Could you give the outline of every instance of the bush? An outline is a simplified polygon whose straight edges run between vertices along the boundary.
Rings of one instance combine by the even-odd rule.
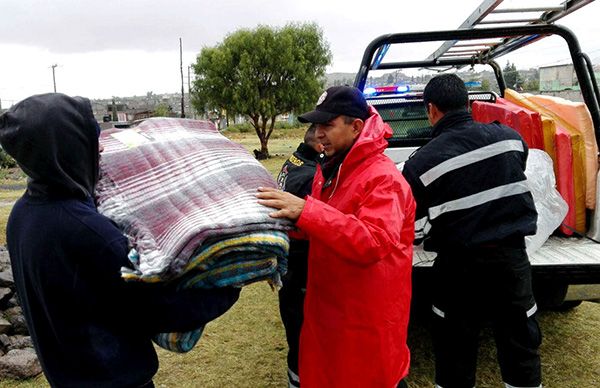
[[[245,133],[253,132],[254,130],[253,126],[248,122],[244,122],[246,123],[234,124],[227,127],[227,130],[234,132]]]
[[[6,151],[1,148],[0,149],[0,168],[13,168],[17,166],[16,162]]]
[[[295,121],[291,123],[287,121],[277,121],[275,124],[275,128],[280,129],[286,130],[287,129],[292,129],[297,128],[304,125],[305,124],[301,124],[297,121]]]
[[[254,127],[248,122],[243,122],[245,123],[234,124],[227,127],[228,131],[244,133],[254,132]],[[292,123],[285,121],[276,121],[274,129],[277,130],[285,130],[294,129],[304,125],[296,121]]]

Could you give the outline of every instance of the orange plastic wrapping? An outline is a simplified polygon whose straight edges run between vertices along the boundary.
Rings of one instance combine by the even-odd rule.
[[[548,111],[556,115],[557,120],[557,124],[564,126],[570,126],[579,131],[583,136],[585,144],[586,158],[586,207],[589,209],[594,209],[596,205],[596,181],[598,169],[598,146],[596,141],[592,119],[586,105],[581,102],[573,102],[559,97],[540,95],[526,95],[530,100],[543,107]]]
[[[564,223],[582,233],[586,232],[585,214],[587,189],[586,174],[586,160],[585,143],[582,133],[561,119],[557,115],[529,99],[527,95],[522,95],[510,89],[505,89],[505,95],[506,99],[516,104],[539,113],[542,121],[542,128],[545,140],[549,133],[555,133],[555,169],[557,180],[558,190],[569,205],[569,212]],[[561,231],[568,235],[573,234],[566,228],[561,226]],[[572,201],[568,198],[571,190],[574,196]],[[570,216],[571,210],[574,214],[574,218]]]
[[[576,224],[576,205],[572,165],[573,157],[570,134],[561,128],[557,128],[554,120],[546,116],[498,97],[496,104],[474,101],[472,105],[473,118],[477,121],[486,122],[497,121],[514,129],[519,132],[530,148],[536,148],[543,149],[551,157],[557,184],[557,190],[568,205],[568,212],[563,222],[574,228]],[[567,235],[572,235],[572,231],[561,224],[560,231]]]
[[[487,123],[494,121],[498,121],[517,131],[527,144],[529,148],[544,149],[544,142],[542,133],[541,122],[538,113],[526,109],[500,98],[497,100],[503,100],[496,104],[478,101],[474,101],[472,105],[472,113],[474,120]],[[535,120],[532,116],[538,116]]]

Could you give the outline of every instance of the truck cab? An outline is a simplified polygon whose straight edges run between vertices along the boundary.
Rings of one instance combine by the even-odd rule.
[[[393,131],[386,154],[400,166],[412,153],[431,139],[431,127],[428,121],[420,91],[431,75],[441,71],[468,72],[472,69],[487,69],[487,74],[492,74],[494,82],[487,87],[462,75],[469,90],[469,102],[480,101],[494,104],[507,97],[519,94],[510,89],[520,89],[519,85],[508,85],[499,58],[508,56],[518,63],[519,53],[536,52],[531,48],[549,38],[561,41],[572,65],[575,81],[590,118],[588,138],[592,138],[597,151],[600,137],[600,95],[591,60],[581,49],[577,37],[568,28],[555,24],[557,20],[589,4],[594,0],[566,1],[559,6],[521,9],[500,8],[501,0],[486,0],[455,30],[399,33],[387,34],[374,39],[365,50],[354,85],[363,91],[368,103],[375,107]],[[535,293],[539,306],[556,309],[572,308],[585,300],[600,300],[600,221],[599,205],[585,207],[585,218],[577,229],[566,222],[537,250],[530,255]],[[435,255],[416,246],[413,262],[414,290],[415,299],[426,298],[428,278]],[[598,155],[588,151],[586,169],[587,185],[595,187],[600,192],[598,177]],[[432,46],[440,46],[424,59],[407,59],[416,47]],[[574,174],[580,173],[581,165],[573,164]],[[378,83],[378,79],[386,80],[385,85]],[[526,13],[529,18],[518,18]],[[407,74],[412,74],[407,85]],[[400,73],[404,79],[398,79]]]

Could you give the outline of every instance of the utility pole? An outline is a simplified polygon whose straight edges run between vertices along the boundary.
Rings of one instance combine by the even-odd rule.
[[[54,93],[56,93],[56,88],[55,73],[55,69],[57,66],[57,64],[52,64],[54,65],[51,65],[52,70],[53,82],[54,89]]]
[[[185,118],[184,97],[184,80],[183,73],[182,52],[182,42],[181,38],[179,38],[180,48],[180,63],[181,83],[181,118]]]

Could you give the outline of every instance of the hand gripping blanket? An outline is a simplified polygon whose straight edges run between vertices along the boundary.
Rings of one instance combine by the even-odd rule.
[[[144,121],[136,127],[125,129],[114,128],[101,132],[100,141],[104,148],[100,164],[101,175],[96,194],[99,211],[117,223],[135,250],[132,260],[133,268],[122,268],[122,275],[127,280],[154,282],[175,280],[182,287],[204,287],[239,286],[263,279],[279,280],[279,274],[285,273],[288,241],[285,231],[291,227],[289,222],[271,218],[267,215],[272,210],[257,203],[255,195],[258,186],[275,187],[275,182],[268,172],[241,146],[228,140],[218,132],[212,123],[204,121],[156,118]],[[169,340],[158,344],[174,351],[188,351],[202,334],[200,329],[194,332],[158,335]]]

